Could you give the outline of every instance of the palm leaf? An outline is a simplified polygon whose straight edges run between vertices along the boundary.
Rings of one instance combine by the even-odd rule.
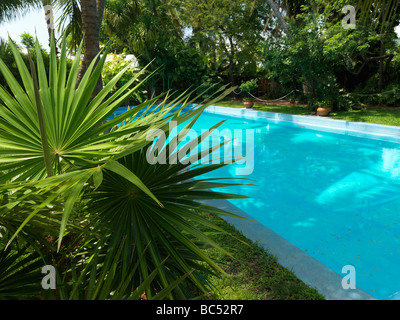
[[[389,29],[393,27],[396,22],[394,18],[396,14],[399,1],[397,0],[359,0],[357,4],[357,18],[359,22],[365,25],[380,26],[380,32],[382,33]]]
[[[40,272],[41,268],[44,266],[43,262],[38,254],[28,252],[26,247],[19,249],[10,249],[12,248],[5,249],[1,248],[0,255],[0,300],[7,299],[25,299],[34,297],[38,293],[43,292],[43,289],[40,284],[43,276]]]

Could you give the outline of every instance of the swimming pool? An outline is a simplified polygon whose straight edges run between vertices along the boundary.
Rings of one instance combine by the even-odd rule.
[[[246,236],[251,238],[257,233],[261,233],[258,239],[265,240],[266,249],[273,248],[278,255],[291,262],[287,267],[299,270],[299,278],[308,280],[310,274],[315,274],[306,283],[319,289],[315,282],[323,283],[321,287],[329,287],[327,291],[331,296],[341,298],[336,292],[342,290],[341,281],[344,276],[343,267],[352,266],[355,271],[356,286],[367,294],[355,295],[359,298],[400,299],[400,219],[400,128],[335,120],[317,117],[288,115],[248,110],[217,107],[208,107],[192,128],[199,133],[224,119],[224,124],[217,129],[221,132],[239,130],[243,131],[242,140],[243,156],[253,157],[251,175],[240,176],[237,169],[244,164],[233,164],[209,173],[201,178],[237,178],[239,183],[244,183],[240,178],[253,179],[256,186],[246,185],[224,188],[220,191],[250,196],[251,199],[229,200],[230,209],[238,210],[256,222],[244,220],[238,222],[248,230]],[[246,134],[249,130],[255,135],[250,149],[246,145]],[[116,114],[124,113],[127,109],[121,108]],[[225,202],[217,201],[218,205],[226,206]]]
[[[394,128],[383,126],[368,127],[368,131],[360,129],[360,124],[348,123],[330,119],[284,116],[279,119],[272,115],[260,117],[260,112],[231,110],[210,107],[200,118],[193,128],[199,131],[208,128],[222,120],[227,120],[219,129],[254,129],[254,171],[247,178],[253,179],[257,185],[226,188],[222,191],[249,195],[252,199],[228,200],[234,205],[262,224],[343,277],[343,266],[353,266],[356,273],[356,286],[377,299],[394,299],[400,290],[400,205],[400,137]],[[237,163],[210,173],[206,177],[238,177],[234,169]],[[336,121],[334,126],[330,121]]]

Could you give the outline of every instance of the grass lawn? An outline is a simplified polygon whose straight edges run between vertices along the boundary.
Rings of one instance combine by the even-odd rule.
[[[351,110],[345,111],[333,112],[330,117],[333,119],[339,119],[358,122],[364,122],[387,125],[400,126],[400,108],[388,110],[384,109]],[[271,105],[255,104],[253,108],[255,110],[290,114],[305,115],[311,114],[307,107],[299,106],[285,106]],[[223,106],[237,108],[243,108],[243,104],[239,102],[227,102],[226,101],[218,103],[218,106]]]
[[[373,109],[361,110],[355,110],[336,112],[337,115],[333,115],[332,118],[358,122],[365,122],[379,124],[395,126],[400,126],[400,108],[397,110],[377,110]]]
[[[234,236],[218,234],[214,236],[215,241],[221,246],[233,254],[233,258],[222,254],[218,250],[209,249],[209,254],[215,259],[221,261],[227,274],[219,278],[215,277],[212,281],[217,290],[217,299],[226,300],[322,300],[326,299],[314,289],[309,287],[300,280],[290,271],[280,265],[274,256],[258,245],[246,238],[231,225],[219,218],[208,216]],[[400,126],[400,108],[396,110],[374,109],[344,111],[333,113],[331,118],[351,121],[364,122],[396,126]],[[284,106],[255,104],[253,109],[263,111],[302,115],[310,114],[309,110],[302,106]],[[221,102],[216,105],[237,108],[243,108],[243,103],[227,102]]]
[[[254,243],[245,237],[230,224],[221,218],[211,215],[207,215],[207,218],[211,220],[229,234],[225,234],[217,233],[212,236],[215,242],[232,255],[232,256],[227,255],[216,249],[206,249],[209,256],[214,259],[220,262],[227,275],[219,277],[216,276],[211,279],[211,283],[216,287],[216,294],[215,299],[222,300],[325,300],[324,296],[319,294],[317,290],[308,286],[296,277],[293,272],[285,268],[278,263],[276,257],[271,254],[256,243]]]

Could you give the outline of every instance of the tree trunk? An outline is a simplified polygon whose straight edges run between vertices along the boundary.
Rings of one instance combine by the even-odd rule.
[[[281,13],[279,11],[278,5],[272,0],[266,0],[267,2],[270,6],[273,11],[274,15],[277,17],[278,21],[286,35],[291,38],[292,36],[290,32],[289,27]],[[304,78],[303,85],[310,87],[310,85],[313,93],[314,95],[315,88],[314,84],[314,80],[307,70],[303,64],[300,65],[300,66],[303,77]]]
[[[234,43],[232,37],[233,36],[229,36],[230,49],[230,53],[228,54],[229,58],[229,72],[230,76],[231,86],[235,86],[235,82],[234,67],[234,62],[235,52]]]
[[[384,63],[383,59],[380,59],[379,62],[379,71],[378,86],[378,90],[379,94],[382,90],[383,82],[383,63]],[[383,56],[384,54],[384,46],[383,35],[381,35],[380,44],[380,56]]]
[[[84,54],[83,59],[79,73],[78,78],[78,85],[90,64],[100,51],[99,42],[101,24],[103,15],[104,9],[105,0],[81,0],[82,22],[82,27],[84,35]],[[101,76],[93,93],[93,96],[97,95],[101,90],[103,85]]]
[[[290,34],[289,28],[284,18],[281,13],[280,13],[277,5],[274,1],[270,0],[266,0],[267,2],[270,6],[273,11],[279,22],[279,23],[286,34],[289,36]]]
[[[96,6],[98,17],[99,27],[99,31],[100,31],[102,23],[104,11],[105,5],[105,0],[96,0]]]

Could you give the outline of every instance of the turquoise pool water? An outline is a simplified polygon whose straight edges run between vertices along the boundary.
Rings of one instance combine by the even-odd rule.
[[[392,299],[400,290],[400,143],[385,141],[385,139],[352,136],[341,133],[329,132],[304,128],[296,123],[263,119],[249,119],[245,117],[233,117],[208,113],[204,113],[194,127],[199,132],[210,127],[222,120],[227,120],[218,130],[254,129],[254,170],[249,176],[238,176],[234,164],[218,170],[206,176],[210,178],[217,177],[238,177],[254,179],[257,186],[247,186],[224,188],[220,190],[251,196],[248,200],[229,200],[236,206],[258,221],[342,276],[342,268],[347,265],[354,266],[356,273],[356,286],[378,299]]]

